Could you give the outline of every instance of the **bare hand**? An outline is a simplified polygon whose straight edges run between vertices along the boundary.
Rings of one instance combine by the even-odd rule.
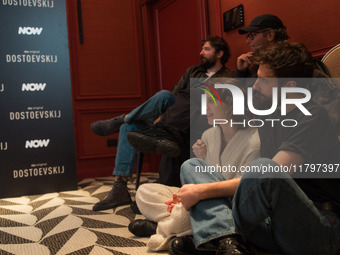
[[[194,153],[196,157],[203,159],[205,158],[207,152],[207,148],[205,144],[201,141],[203,140],[198,139],[194,145],[192,146],[193,152]]]
[[[241,71],[244,71],[252,64],[253,54],[252,52],[248,52],[248,53],[243,54],[238,57],[237,60],[237,69]]]
[[[198,203],[201,199],[200,200],[200,195],[202,191],[201,187],[203,186],[200,184],[186,184],[181,187],[177,195],[179,200],[187,211],[192,207]]]

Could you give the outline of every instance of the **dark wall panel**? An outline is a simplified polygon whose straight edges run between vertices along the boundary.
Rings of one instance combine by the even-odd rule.
[[[75,121],[78,173],[78,178],[112,175],[116,150],[117,134],[103,137],[94,134],[90,128],[90,124],[95,121],[114,117],[128,112],[146,100],[146,86],[143,61],[143,50],[142,31],[140,21],[141,17],[139,5],[133,0],[103,0],[99,1],[93,0],[69,0],[68,5],[68,17],[71,60],[73,98]],[[80,42],[79,17],[80,12],[83,32],[83,43]]]
[[[155,35],[157,55],[158,80],[160,89],[166,89],[171,90],[189,66],[200,63],[201,40],[207,36],[206,23],[206,16],[205,1],[197,0],[167,0],[157,2],[154,7],[154,17]]]
[[[78,178],[110,175],[113,169],[116,150],[116,146],[108,146],[116,141],[117,134],[106,137],[100,137],[92,133],[89,126],[93,121],[110,118],[128,112],[142,103],[148,98],[161,89],[171,89],[188,67],[199,62],[199,55],[201,44],[207,33],[206,0],[162,0],[158,1],[138,0],[69,0],[68,5],[68,14],[72,77],[73,97],[75,120],[78,172]],[[146,154],[144,160],[143,171],[158,171],[160,155]],[[84,42],[80,43],[78,17],[79,1],[81,8]]]

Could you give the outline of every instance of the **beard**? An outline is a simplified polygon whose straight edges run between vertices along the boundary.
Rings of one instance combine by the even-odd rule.
[[[253,104],[254,108],[258,110],[266,110],[271,108],[272,104],[272,98],[270,98],[257,91],[258,90],[253,90],[253,96],[252,94]]]
[[[201,61],[200,66],[207,70],[208,69],[212,67],[216,64],[217,59],[216,56],[215,56],[210,59],[206,58],[202,56],[201,59]]]

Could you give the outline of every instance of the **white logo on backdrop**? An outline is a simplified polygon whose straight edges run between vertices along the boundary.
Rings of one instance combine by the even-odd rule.
[[[54,8],[54,1],[52,0],[2,0],[2,4],[4,5],[13,6],[19,6],[30,7],[49,8]]]
[[[22,91],[44,91],[46,86],[46,83],[23,83],[22,86]]]
[[[43,29],[42,27],[19,27],[18,32],[19,35],[40,35],[42,33]]]
[[[31,164],[31,166],[26,168],[15,170],[13,170],[13,178],[23,178],[41,176],[55,175],[64,174],[65,172],[65,167],[64,165],[56,166],[50,166],[46,163],[39,163],[37,164]]]
[[[33,120],[44,119],[59,119],[62,117],[62,113],[61,110],[28,110],[30,111],[14,112],[10,112],[9,115],[10,120],[25,120],[29,119]]]
[[[25,147],[26,149],[31,148],[38,148],[47,147],[50,141],[49,139],[44,139],[40,140],[27,140],[26,143]]]
[[[51,55],[31,54],[6,54],[6,62],[9,63],[57,63],[58,61],[58,55]]]

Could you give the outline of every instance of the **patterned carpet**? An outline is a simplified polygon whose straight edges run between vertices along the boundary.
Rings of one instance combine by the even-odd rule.
[[[104,198],[111,189],[113,181],[113,177],[86,179],[79,183],[78,190],[72,191],[4,199],[0,199],[0,255],[6,254],[25,255],[65,254],[74,255],[103,255],[110,254],[125,255],[152,254],[146,248],[147,238],[137,238],[128,231],[127,226],[132,220],[145,218],[141,215],[135,214],[129,206],[122,206],[115,209],[96,212],[92,211],[93,204]],[[150,174],[141,176],[141,183],[156,181],[156,175]],[[134,177],[127,183],[131,194],[134,201],[135,192]]]

